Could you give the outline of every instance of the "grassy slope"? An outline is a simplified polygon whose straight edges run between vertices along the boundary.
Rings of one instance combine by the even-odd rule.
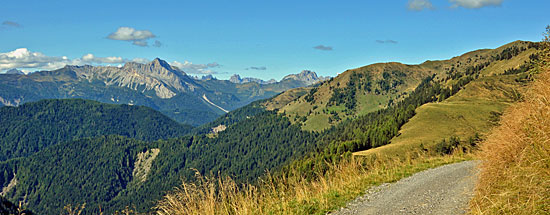
[[[473,136],[477,133],[481,135],[487,134],[495,124],[491,122],[492,112],[502,113],[502,111],[516,100],[515,96],[523,91],[527,84],[514,81],[519,75],[502,75],[502,68],[510,69],[517,66],[533,52],[530,50],[509,61],[499,61],[484,69],[481,73],[487,76],[471,82],[465,88],[455,95],[445,101],[437,103],[430,103],[423,105],[416,110],[416,115],[407,123],[402,128],[399,135],[391,140],[391,144],[376,148],[354,153],[356,155],[367,155],[379,153],[385,154],[392,153],[402,153],[412,148],[419,147],[421,144],[426,147],[432,146],[444,139],[453,136],[459,137],[463,140]]]
[[[278,106],[279,112],[285,114],[295,123],[299,122],[304,124],[303,129],[308,130],[320,131],[340,122],[341,121],[330,123],[328,119],[330,114],[325,111],[335,110],[340,118],[344,119],[363,115],[386,107],[390,99],[397,101],[405,97],[407,93],[412,91],[419,84],[422,79],[431,74],[436,74],[436,80],[443,80],[448,76],[448,72],[452,70],[459,72],[464,72],[468,66],[475,66],[490,61],[492,57],[500,53],[505,49],[514,46],[527,48],[528,43],[523,41],[517,41],[505,45],[496,49],[484,49],[466,53],[462,55],[448,60],[438,61],[427,61],[418,65],[408,65],[397,63],[380,63],[345,71],[345,72],[330,80],[322,83],[317,89],[314,95],[314,102],[307,102],[304,95],[291,101],[287,101],[283,106]],[[367,74],[371,75],[374,87],[377,81],[382,79],[383,72],[390,72],[393,71],[399,71],[405,73],[404,83],[392,89],[390,92],[378,94],[360,89],[356,92],[357,106],[351,115],[345,114],[345,110],[326,106],[336,88],[344,88],[348,83],[353,72]],[[493,63],[482,72],[482,76],[488,76],[501,73],[508,69],[517,67],[529,60],[529,56],[535,52],[535,49],[528,49],[512,59]],[[264,105],[268,107],[273,106],[269,101]],[[300,119],[305,116],[305,121]],[[446,85],[454,84],[450,82]]]
[[[480,157],[484,161],[481,166],[480,180],[476,187],[476,193],[474,198],[470,203],[471,214],[550,214],[550,148],[548,142],[550,138],[550,91],[548,87],[550,83],[550,58],[547,58],[542,70],[543,72],[526,94],[526,101],[515,105],[509,108],[502,117],[501,125],[493,130],[487,140],[482,143]]]

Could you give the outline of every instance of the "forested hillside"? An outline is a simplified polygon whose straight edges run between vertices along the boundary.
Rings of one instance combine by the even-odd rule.
[[[295,125],[291,125],[287,119],[270,112],[264,112],[231,127],[214,138],[210,138],[204,135],[159,141],[148,143],[117,136],[82,139],[55,145],[27,158],[10,160],[0,164],[1,172],[6,173],[0,180],[3,187],[8,187],[10,182],[17,181],[17,185],[6,194],[11,199],[18,200],[27,199],[30,208],[37,211],[57,214],[65,204],[87,204],[87,211],[98,211],[101,204],[109,213],[129,205],[134,206],[141,211],[149,211],[154,204],[154,200],[160,198],[163,192],[171,189],[179,184],[182,177],[188,180],[194,179],[195,169],[202,174],[219,173],[233,176],[241,181],[252,181],[269,170],[273,170],[293,160],[301,157],[313,146],[316,135],[309,132],[305,132]],[[152,164],[147,168],[145,181],[138,181],[133,173],[137,168],[138,154],[156,149],[160,152],[151,159]],[[80,190],[76,194],[71,190]]]
[[[193,128],[179,123],[150,108],[139,106],[102,104],[98,102],[79,99],[69,99],[67,100],[45,100],[24,104],[18,107],[0,107],[0,162],[12,158],[28,156],[45,148],[65,141],[94,136],[115,134],[147,141],[183,136]]]

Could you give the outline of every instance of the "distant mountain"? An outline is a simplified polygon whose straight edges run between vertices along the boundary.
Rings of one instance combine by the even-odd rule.
[[[4,73],[2,74],[14,74],[23,75],[26,74],[21,71],[22,70],[15,69],[12,69],[8,70]]]
[[[307,70],[303,70],[303,71],[297,74],[291,74],[284,77],[281,81],[281,82],[291,80],[302,82],[306,84],[306,86],[314,84],[329,79],[329,77],[319,77],[315,72]],[[253,82],[261,84],[270,84],[277,83],[276,79],[271,79],[267,81],[265,81],[261,79],[248,77],[242,78],[237,74],[232,75],[229,80],[230,82],[240,84]]]
[[[278,82],[274,79],[271,79],[267,81],[266,81],[256,78],[249,77],[241,78],[238,74],[234,74],[234,75],[230,77],[229,81],[233,83],[240,84],[248,83],[253,82],[260,84],[272,84]]]
[[[156,57],[152,62],[145,64],[130,62],[121,67],[103,66],[69,66],[53,71],[42,71],[24,75],[0,75],[0,106],[15,106],[25,103],[42,99],[61,98],[80,98],[94,100],[106,103],[138,105],[147,106],[159,111],[180,122],[193,125],[199,125],[211,121],[226,112],[223,110],[233,110],[256,100],[268,98],[288,89],[307,86],[311,82],[305,82],[301,80],[284,80],[280,82],[263,82],[259,83],[246,78],[236,83],[218,80],[210,76],[199,80],[192,78],[178,68],[170,65],[166,62]]]
[[[329,77],[322,77],[324,76],[319,77],[316,73],[308,70],[303,70],[301,73],[297,74],[293,74],[285,76],[282,80],[295,80],[303,82],[309,84],[307,85],[311,85],[329,79]]]
[[[199,80],[217,80],[213,75],[210,74],[208,75],[200,77],[196,76],[195,75],[194,79]]]

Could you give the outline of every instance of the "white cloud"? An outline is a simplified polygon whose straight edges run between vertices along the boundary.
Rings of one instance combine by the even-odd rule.
[[[484,7],[489,6],[499,6],[502,4],[503,0],[450,0],[451,3],[455,3],[451,6],[454,7],[462,7],[472,9]]]
[[[146,40],[157,37],[151,31],[147,30],[136,30],[135,28],[129,27],[119,27],[116,31],[112,33],[107,36],[108,39],[126,41],[131,41],[133,45],[144,47],[148,46],[148,41]],[[156,40],[153,45],[156,47],[160,47],[162,45],[160,41]]]
[[[409,0],[408,5],[408,9],[414,11],[421,11],[425,9],[434,9],[433,5],[432,4],[429,0]]]
[[[128,41],[145,40],[150,38],[154,38],[155,36],[151,31],[147,30],[137,30],[133,28],[129,27],[119,27],[116,32],[112,33],[108,36],[109,39],[118,40]]]
[[[4,53],[0,53],[0,70],[7,70],[16,68],[19,69],[26,69],[25,71],[29,71],[28,69],[41,70],[52,70],[61,68],[67,65],[101,64],[118,64],[126,62],[126,60],[120,57],[96,57],[92,54],[85,54],[82,58],[70,59],[65,56],[58,57],[54,56],[47,56],[43,53],[30,51],[26,48],[20,48],[13,51]]]
[[[42,70],[53,70],[61,68],[67,65],[102,65],[121,66],[125,63],[130,61],[145,64],[151,62],[150,60],[143,58],[135,58],[130,60],[120,57],[98,57],[90,53],[85,55],[80,58],[70,59],[65,56],[57,57],[48,56],[42,53],[29,51],[27,48],[20,48],[13,51],[4,53],[0,53],[0,72],[2,71],[16,68],[24,71],[27,73],[31,71]],[[215,74],[218,73],[212,69],[219,68],[221,65],[217,63],[197,64],[188,61],[184,61],[183,63],[176,61],[172,61],[171,65],[175,66],[187,73],[194,74]]]
[[[212,68],[216,68],[222,66],[217,63],[199,64],[192,64],[194,63],[188,61],[184,61],[183,63],[176,61],[171,62],[173,63],[169,63],[173,66],[175,66],[187,73],[194,74],[216,74],[217,72],[212,70]]]
[[[13,51],[5,53],[0,53],[0,70],[6,70],[16,68],[36,68],[47,69],[58,68],[64,66],[61,62],[67,61],[67,57],[50,57],[38,52],[32,52],[25,48],[20,48]]]
[[[88,63],[107,64],[118,64],[126,62],[128,60],[126,60],[121,57],[96,57],[92,54],[85,54],[81,59],[84,63]]]
[[[143,58],[136,58],[132,59],[132,63],[133,62],[145,64],[150,62],[150,60]]]

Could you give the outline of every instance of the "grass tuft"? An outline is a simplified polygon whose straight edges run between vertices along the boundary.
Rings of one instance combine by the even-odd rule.
[[[550,69],[546,68],[533,84],[527,93],[524,101],[513,106],[505,112],[501,120],[501,125],[494,129],[487,139],[481,146],[480,157],[483,161],[481,167],[480,180],[476,188],[476,194],[470,205],[471,213],[476,214],[550,214],[550,87]]]
[[[318,174],[313,180],[309,180],[297,174],[287,174],[293,176],[275,176],[267,174],[256,185],[248,184],[238,184],[229,177],[208,177],[198,174],[195,183],[183,182],[181,186],[164,197],[157,205],[157,213],[161,215],[176,214],[309,214],[324,214],[344,206],[349,201],[360,195],[371,186],[396,181],[420,171],[446,164],[469,159],[468,155],[429,156],[426,151],[418,150],[399,157],[394,156],[390,157],[381,155],[365,157],[354,157],[335,165],[330,165],[330,170],[323,174]]]

